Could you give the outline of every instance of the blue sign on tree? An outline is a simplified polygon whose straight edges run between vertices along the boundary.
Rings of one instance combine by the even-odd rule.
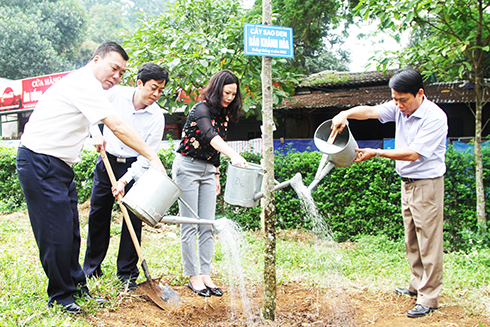
[[[245,24],[244,29],[244,34],[245,54],[249,55],[290,58],[294,58],[292,30],[293,28],[267,25],[251,24]]]

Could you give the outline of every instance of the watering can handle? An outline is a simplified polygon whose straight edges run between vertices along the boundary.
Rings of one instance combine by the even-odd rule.
[[[336,138],[339,132],[339,128],[334,128],[336,129],[333,129],[327,141],[327,143],[334,144]]]
[[[200,219],[200,218],[190,206],[189,204],[184,201],[180,196],[178,199],[178,200],[182,202],[180,203],[183,203],[190,212],[198,219]]]

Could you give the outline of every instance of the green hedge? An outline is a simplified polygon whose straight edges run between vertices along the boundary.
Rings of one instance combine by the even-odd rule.
[[[315,203],[326,224],[330,229],[336,241],[354,240],[361,235],[385,235],[392,239],[401,239],[404,233],[400,205],[400,178],[395,172],[394,161],[382,158],[355,164],[344,168],[334,167],[313,192]],[[472,154],[455,152],[451,145],[446,154],[447,172],[445,176],[445,246],[446,250],[466,249],[477,246],[488,248],[490,237],[479,230],[475,211],[476,205],[474,170],[474,160]],[[7,213],[26,207],[15,170],[16,149],[12,148],[0,147],[0,177],[2,181],[0,188],[0,212]],[[299,171],[306,187],[312,182],[321,158],[321,153],[317,152],[292,152],[286,155],[275,154],[275,178],[279,183],[290,179]],[[302,208],[298,196],[290,186],[276,192],[276,216],[278,228],[283,229],[299,228],[310,229],[312,224]],[[228,160],[224,159],[220,167],[221,173],[222,192],[218,200],[217,217],[225,216],[236,221],[246,229],[260,229],[260,207],[246,208],[229,205],[223,201]],[[98,155],[93,151],[83,151],[82,162],[74,166],[79,202],[85,202],[90,196],[94,165]],[[490,189],[490,147],[483,148],[485,194],[488,199]],[[171,164],[175,155],[173,149],[161,150],[159,154],[167,170],[171,176]],[[250,162],[260,163],[260,156],[248,153],[242,155]],[[177,201],[171,208],[169,214],[178,214]],[[486,216],[490,217],[490,201],[486,200]]]

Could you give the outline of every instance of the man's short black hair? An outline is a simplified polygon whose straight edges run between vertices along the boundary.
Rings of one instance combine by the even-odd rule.
[[[410,93],[416,96],[420,89],[424,89],[422,76],[419,71],[412,68],[404,68],[397,71],[391,78],[389,82],[389,87],[397,92],[402,93]]]
[[[137,76],[137,79],[142,81],[143,85],[148,81],[153,79],[154,80],[159,82],[161,81],[165,81],[165,85],[167,84],[169,80],[169,76],[167,71],[162,67],[156,64],[149,62],[148,63],[144,63],[139,69]]]
[[[98,55],[102,58],[105,58],[106,55],[111,52],[114,51],[119,53],[125,61],[128,61],[129,57],[125,50],[118,44],[114,42],[110,41],[106,41],[106,42],[101,43],[95,51],[91,59]]]

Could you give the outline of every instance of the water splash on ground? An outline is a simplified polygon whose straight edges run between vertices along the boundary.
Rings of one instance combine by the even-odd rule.
[[[301,174],[297,173],[291,180],[291,186],[297,193],[301,203],[301,208],[305,215],[305,221],[311,224],[311,229],[322,242],[322,246],[326,246],[330,249],[329,253],[329,257],[324,259],[329,261],[328,264],[332,270],[328,272],[340,278],[341,278],[341,271],[342,257],[338,248],[338,244],[334,239],[333,234],[326,222],[322,214],[317,209],[315,202],[309,189],[304,185]]]
[[[247,319],[247,320],[252,322],[253,318],[250,307],[250,302],[247,293],[245,278],[245,274],[243,270],[244,265],[243,261],[247,250],[248,244],[240,227],[236,222],[226,219],[226,224],[224,224],[217,236],[222,248],[223,256],[222,264],[227,276],[226,276],[230,294],[231,308],[231,320],[236,319],[240,314],[238,309],[241,304],[242,313]]]

